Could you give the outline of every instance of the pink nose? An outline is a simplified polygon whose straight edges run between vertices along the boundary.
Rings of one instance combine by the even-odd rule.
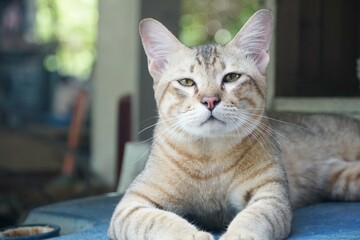
[[[219,98],[215,97],[205,97],[203,98],[202,98],[201,102],[205,105],[206,105],[209,110],[212,111],[215,107],[220,101]]]

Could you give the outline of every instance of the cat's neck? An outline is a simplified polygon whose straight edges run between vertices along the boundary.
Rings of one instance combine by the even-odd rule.
[[[247,148],[247,146],[251,146],[258,151],[263,152],[267,155],[275,150],[276,152],[276,144],[273,143],[273,136],[268,128],[269,128],[269,122],[267,118],[261,118],[257,126],[250,131],[244,132],[240,129],[232,133],[223,133],[216,137],[200,137],[184,132],[180,132],[175,129],[173,130],[168,128],[161,123],[156,126],[154,134],[154,142],[161,144],[164,142],[168,142],[172,143],[174,148],[181,148],[194,155],[203,156],[209,156],[209,158],[218,159],[222,157],[228,154],[226,153],[235,149]]]

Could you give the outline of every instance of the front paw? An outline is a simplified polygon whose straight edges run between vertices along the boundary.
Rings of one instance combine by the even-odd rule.
[[[177,239],[182,240],[214,240],[213,236],[209,233],[201,231],[197,231],[197,232],[187,236],[177,236]]]
[[[248,232],[244,232],[240,233],[225,233],[224,236],[223,234],[219,240],[264,240],[267,238],[263,238],[260,236],[256,236],[258,235]]]
[[[182,231],[166,233],[159,234],[158,236],[153,236],[149,239],[166,240],[214,240],[214,238],[210,233],[202,231],[194,230],[196,231]],[[141,239],[145,239],[147,238],[143,238]]]
[[[210,234],[206,232],[200,231],[196,233],[194,237],[195,240],[214,240],[213,236]]]

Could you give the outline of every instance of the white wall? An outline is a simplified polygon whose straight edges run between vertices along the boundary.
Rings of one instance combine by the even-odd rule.
[[[97,51],[97,59],[95,70],[93,85],[92,116],[92,144],[91,148],[92,154],[91,165],[92,171],[96,174],[109,186],[114,186],[115,182],[116,157],[117,107],[118,99],[125,94],[130,93],[137,99],[137,89],[139,54],[138,26],[140,10],[140,0],[99,0],[99,35]],[[137,106],[136,101],[132,106]],[[133,126],[139,125],[134,123]],[[134,109],[134,113],[138,112]],[[136,115],[134,119],[136,123]]]

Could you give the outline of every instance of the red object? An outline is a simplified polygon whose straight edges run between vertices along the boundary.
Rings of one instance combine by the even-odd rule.
[[[79,91],[76,97],[74,106],[70,125],[68,135],[68,139],[67,144],[68,150],[65,155],[62,166],[62,175],[69,176],[73,176],[74,172],[75,172],[76,168],[75,154],[77,150],[82,126],[84,121],[88,100],[87,92],[84,90],[79,90]]]

